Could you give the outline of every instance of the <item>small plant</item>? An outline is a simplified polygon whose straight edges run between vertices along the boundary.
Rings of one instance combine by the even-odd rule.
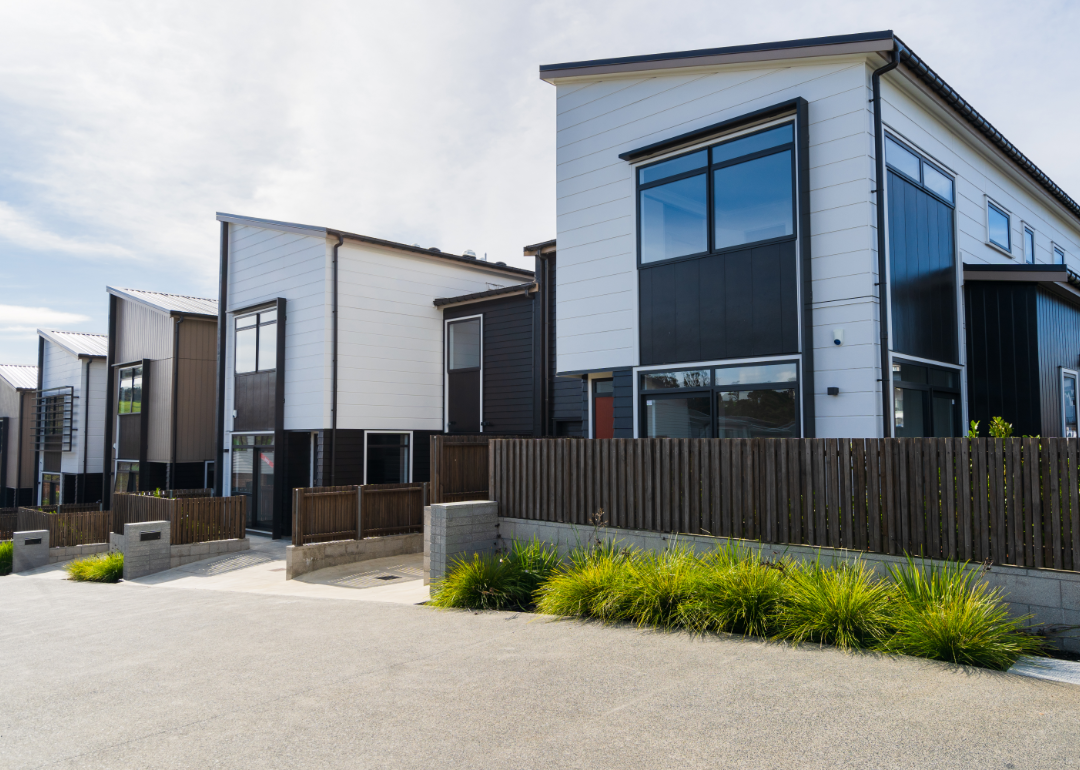
[[[954,562],[939,566],[924,564],[920,567],[909,557],[906,567],[889,569],[898,595],[891,612],[894,632],[883,647],[886,651],[1004,671],[1009,669],[1020,656],[1040,654],[1043,642],[1020,627],[1030,616],[1018,619],[1011,618],[999,590],[991,590],[967,564]]]
[[[536,594],[537,611],[542,614],[565,616],[592,617],[608,622],[622,619],[627,595],[622,589],[625,582],[628,561],[632,558],[633,551],[621,549],[612,541],[587,548],[579,547],[571,553],[571,565],[552,574]]]
[[[535,593],[540,587],[554,572],[562,567],[563,563],[556,548],[535,538],[526,543],[515,541],[506,557],[513,567],[518,570],[522,594],[519,598],[519,604],[524,608],[532,606]]]
[[[967,434],[967,438],[979,438],[979,430],[980,422],[975,420],[971,420],[970,423],[969,429]]]
[[[768,637],[776,632],[787,592],[785,580],[789,565],[783,562],[772,564],[765,562],[758,553],[729,543],[706,557],[691,599],[680,606],[679,613],[683,625],[698,632],[716,631]]]
[[[681,625],[680,607],[691,599],[698,584],[702,566],[695,554],[689,547],[676,544],[659,553],[643,552],[626,561],[619,587],[623,595],[619,615],[639,626],[654,626],[669,629]]]
[[[1001,416],[996,416],[991,421],[989,428],[989,434],[991,438],[1011,438],[1013,435],[1013,428],[1011,423],[1005,422]]]
[[[849,565],[839,565],[827,570],[816,564],[790,570],[788,574],[789,598],[780,622],[783,628],[778,635],[797,643],[807,640],[833,644],[842,649],[875,647],[888,633],[889,586],[862,562]]]
[[[0,544],[0,577],[11,573],[13,562],[13,541],[2,541]]]
[[[109,583],[117,583],[122,579],[124,558],[122,553],[118,552],[92,556],[70,562],[66,567],[70,579],[76,581],[83,581]]]

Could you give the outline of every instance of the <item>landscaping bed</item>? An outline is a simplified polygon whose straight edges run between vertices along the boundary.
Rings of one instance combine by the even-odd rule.
[[[123,575],[124,557],[122,553],[116,552],[111,552],[70,561],[65,567],[70,580],[84,582],[118,583]]]
[[[1028,618],[1011,618],[1000,591],[989,589],[978,570],[957,561],[938,566],[909,559],[905,565],[891,568],[884,579],[863,563],[825,567],[788,560],[768,561],[749,548],[730,543],[702,556],[679,544],[658,553],[602,543],[576,548],[565,563],[553,546],[535,540],[527,544],[515,543],[508,553],[456,560],[443,580],[432,584],[432,606],[480,609],[510,609],[698,633],[731,633],[797,643],[810,642],[926,658],[1005,671],[1021,656],[1043,653],[1043,640],[1024,629]]]
[[[13,566],[13,541],[0,541],[0,576],[4,576],[10,574]]]

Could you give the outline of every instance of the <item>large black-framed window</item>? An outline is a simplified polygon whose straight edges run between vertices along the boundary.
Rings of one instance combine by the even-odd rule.
[[[799,392],[799,367],[797,359],[776,361],[643,372],[639,374],[641,437],[700,438],[755,438],[759,437],[792,438],[801,436]]]
[[[791,240],[796,239],[795,146],[795,126],[791,121],[640,167],[637,171],[638,243],[638,265],[643,266]]]
[[[134,366],[122,368],[119,373],[117,410],[119,414],[141,414],[143,382],[143,366]]]
[[[236,318],[235,371],[239,374],[275,370],[277,366],[277,308],[241,316]]]
[[[894,436],[899,438],[910,437],[953,437],[962,435],[962,407],[959,370],[894,359],[893,366]]]

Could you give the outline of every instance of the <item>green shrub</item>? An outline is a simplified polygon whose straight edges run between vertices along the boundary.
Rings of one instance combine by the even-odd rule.
[[[770,564],[763,561],[759,553],[729,543],[703,559],[692,596],[679,607],[680,622],[690,629],[700,632],[726,632],[767,637],[775,634],[787,593],[785,573],[789,567],[787,563]]]
[[[514,541],[507,558],[520,573],[520,578],[522,594],[519,602],[523,608],[533,606],[535,592],[552,574],[564,565],[557,548],[534,537],[531,541],[524,543]]]
[[[13,541],[2,541],[0,544],[0,576],[9,575],[12,569],[13,557]]]
[[[123,554],[118,552],[113,552],[79,559],[68,563],[65,568],[71,580],[110,583],[116,583],[121,580],[123,573]]]
[[[563,616],[592,617],[608,622],[620,619],[623,615],[626,595],[624,588],[628,563],[632,557],[631,551],[618,548],[614,543],[603,543],[590,548],[579,548],[572,551],[570,565],[553,573],[536,593],[537,611],[543,614]]]
[[[432,586],[430,603],[435,606],[460,608],[502,610],[509,609],[530,609],[533,605],[533,596],[539,587],[562,563],[555,548],[534,538],[528,543],[514,543],[508,554],[474,554],[472,559],[460,558],[452,563],[445,577]]]
[[[886,651],[998,670],[1008,670],[1021,655],[1038,654],[1043,646],[1039,639],[1023,632],[1021,626],[1030,616],[1018,619],[1011,618],[998,590],[991,590],[966,563],[948,563],[942,566],[924,565],[920,567],[909,557],[907,567],[889,569],[897,594],[890,613],[893,633],[883,646]]]
[[[654,626],[668,629],[682,625],[681,607],[693,597],[703,569],[702,563],[690,548],[677,544],[660,552],[638,552],[626,560],[616,586],[622,598],[616,611],[613,604],[612,619],[624,619],[641,626]]]
[[[780,622],[779,636],[797,643],[808,640],[831,644],[843,649],[874,647],[888,634],[890,585],[879,579],[863,562],[850,565],[839,565],[827,570],[816,564],[790,569],[787,574],[788,597]]]

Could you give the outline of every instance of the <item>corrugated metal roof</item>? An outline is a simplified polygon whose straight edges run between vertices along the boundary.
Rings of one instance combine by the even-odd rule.
[[[138,301],[169,313],[178,313],[209,316],[215,318],[218,314],[218,300],[134,289],[107,287],[109,293],[117,296]]]
[[[454,304],[461,304],[495,298],[509,294],[526,293],[537,290],[538,285],[535,281],[521,284],[514,285],[448,298],[436,298],[432,303],[438,307]]]
[[[39,330],[38,334],[63,347],[75,355],[82,355],[98,357],[108,357],[108,336],[104,335],[53,330]]]
[[[10,384],[13,388],[30,389],[37,389],[37,367],[33,365],[0,364],[0,376]]]

